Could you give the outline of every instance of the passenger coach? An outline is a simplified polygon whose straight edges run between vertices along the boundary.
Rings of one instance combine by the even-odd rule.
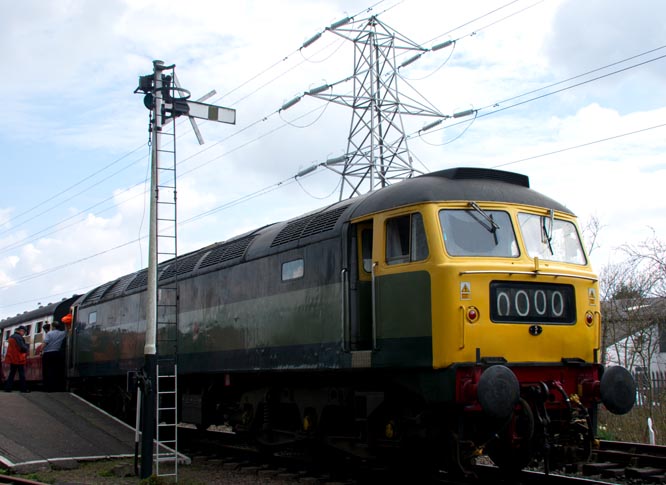
[[[2,344],[1,357],[3,376],[8,375],[9,366],[4,363],[5,354],[7,350],[9,337],[13,334],[18,326],[23,325],[27,330],[24,339],[29,346],[25,371],[27,381],[40,382],[42,378],[41,356],[38,355],[38,350],[45,337],[44,325],[51,325],[56,321],[60,321],[70,313],[73,302],[77,300],[79,296],[75,295],[69,298],[64,298],[59,302],[41,306],[37,309],[0,320],[0,330],[2,334]]]

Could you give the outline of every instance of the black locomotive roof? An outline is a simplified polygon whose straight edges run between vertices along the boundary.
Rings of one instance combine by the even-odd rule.
[[[477,201],[514,203],[544,207],[571,214],[574,214],[560,203],[529,188],[529,180],[527,176],[515,173],[490,169],[468,168],[456,168],[440,171],[412,178],[360,197],[350,217],[355,218],[381,211],[412,204],[434,201]]]
[[[341,201],[290,220],[269,225],[181,256],[176,263],[168,260],[158,266],[159,282],[177,276],[184,277],[295,248],[302,244],[306,244],[340,234],[342,226],[350,220],[382,211],[425,202],[463,201],[515,203],[543,207],[571,214],[572,212],[561,204],[529,188],[529,178],[524,175],[499,170],[472,168],[453,168],[415,177],[352,199]],[[134,273],[104,284],[88,292],[81,300],[81,305],[85,306],[145,289],[147,282],[147,270],[143,269]]]

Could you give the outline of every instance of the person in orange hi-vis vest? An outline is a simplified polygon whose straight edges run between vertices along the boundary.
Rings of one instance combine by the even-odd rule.
[[[11,392],[15,375],[18,371],[21,392],[30,392],[27,388],[25,377],[25,365],[29,348],[23,337],[28,332],[25,326],[19,326],[12,335],[8,338],[8,346],[4,362],[10,366],[10,371],[5,384],[5,392]]]

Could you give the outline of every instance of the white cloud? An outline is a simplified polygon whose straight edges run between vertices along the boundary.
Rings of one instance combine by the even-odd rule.
[[[79,0],[51,3],[30,0],[5,5],[0,23],[0,59],[4,67],[3,87],[13,95],[4,101],[7,116],[0,119],[0,141],[4,148],[3,169],[7,186],[0,210],[0,247],[0,315],[24,310],[30,298],[61,297],[139,269],[146,264],[146,240],[122,246],[145,235],[148,229],[146,188],[148,112],[134,91],[140,75],[151,73],[153,58],[176,64],[180,81],[196,98],[214,88],[219,93],[209,101],[237,109],[238,126],[199,123],[207,145],[199,148],[187,122],[177,123],[179,219],[183,221],[223,206],[230,206],[179,228],[180,253],[328,204],[336,199],[337,176],[325,170],[301,180],[302,189],[290,179],[298,170],[344,152],[351,111],[334,105],[299,120],[299,116],[325,105],[309,98],[278,116],[275,111],[287,100],[314,86],[343,79],[352,73],[352,45],[327,32],[309,48],[297,51],[305,40],[340,18],[361,12],[362,6],[352,1],[220,2],[193,0],[186,5],[174,0],[113,1],[100,4]],[[490,115],[492,111],[548,93],[548,89],[512,100],[508,99],[654,47],[654,39],[663,38],[665,6],[657,0],[641,0],[637,3],[563,0],[538,3],[520,1],[467,25],[463,24],[505,4],[489,1],[470,2],[454,6],[431,0],[413,0],[395,4],[378,4],[372,12],[403,35],[428,46],[447,39],[459,39],[448,62],[449,49],[429,53],[401,72],[410,83],[438,109],[447,114],[470,108],[481,109],[478,120],[410,139],[410,149],[431,170],[467,165],[491,167],[664,123],[666,92],[661,87],[666,63],[658,62]],[[529,175],[534,188],[566,204],[583,219],[596,214],[605,226],[599,238],[603,248],[594,257],[598,270],[615,246],[644,237],[651,226],[663,237],[664,140],[663,128],[501,167]],[[283,180],[279,189],[242,203],[236,201]],[[414,133],[429,120],[404,120],[407,133]],[[68,269],[27,280],[32,274],[65,264]],[[352,83],[337,85],[334,93],[351,93]],[[48,203],[24,216],[18,216],[45,199]],[[73,184],[75,189],[62,195],[53,195]],[[78,182],[99,170],[98,176]]]

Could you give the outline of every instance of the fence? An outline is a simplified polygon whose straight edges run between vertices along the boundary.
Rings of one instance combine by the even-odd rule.
[[[649,373],[642,370],[634,371],[634,375],[637,391],[636,405],[641,406],[647,406],[652,399],[653,405],[660,405],[666,401],[666,371],[653,371]]]

